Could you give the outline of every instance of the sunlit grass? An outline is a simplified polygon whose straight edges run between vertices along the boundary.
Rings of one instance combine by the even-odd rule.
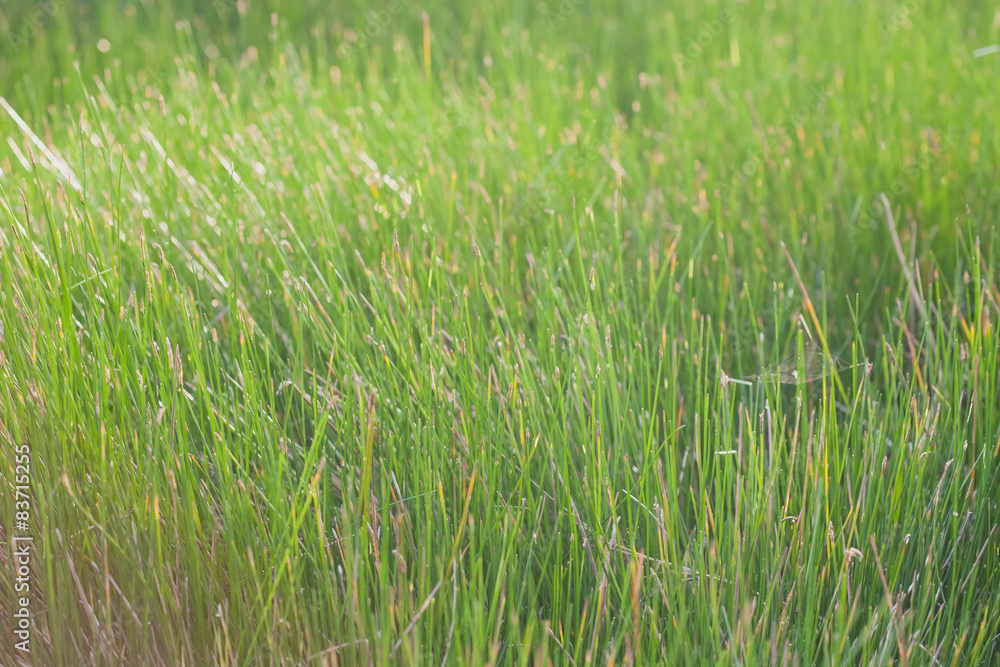
[[[371,19],[358,7],[323,18],[307,5],[274,15],[255,4],[216,3],[193,19],[185,6],[60,6],[39,34],[4,51],[8,78],[0,111],[0,434],[7,471],[0,532],[8,543],[15,530],[15,447],[31,446],[31,656],[14,651],[15,559],[3,553],[3,661],[45,664],[989,664],[1000,656],[1000,543],[996,528],[1000,418],[998,337],[996,56],[972,51],[1000,40],[998,25],[984,8],[927,1],[911,10],[839,3],[664,7],[649,3],[402,7]]]

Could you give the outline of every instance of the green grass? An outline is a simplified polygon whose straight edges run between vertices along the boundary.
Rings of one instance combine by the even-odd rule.
[[[670,9],[651,2],[430,3],[328,8],[322,3],[55,3],[5,8],[0,21],[0,127],[0,428],[6,489],[0,504],[0,643],[4,664],[618,664],[979,665],[1000,661],[1000,417],[997,85],[1000,56],[972,51],[1000,41],[994,9],[977,2],[688,4]],[[31,655],[15,650],[19,592],[13,536],[30,536]],[[28,525],[19,527],[17,454],[30,450]]]

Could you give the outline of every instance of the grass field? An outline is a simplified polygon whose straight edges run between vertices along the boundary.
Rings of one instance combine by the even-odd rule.
[[[0,5],[0,427],[5,491],[0,502],[0,654],[4,665],[270,665],[505,664],[983,665],[1000,663],[1000,345],[1000,123],[1000,11],[987,3],[958,0],[660,3],[645,1],[319,3],[53,0]]]

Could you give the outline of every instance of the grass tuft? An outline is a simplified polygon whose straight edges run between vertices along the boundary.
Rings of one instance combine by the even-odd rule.
[[[1000,443],[997,61],[998,22],[986,6],[931,0],[902,8],[834,2],[693,4],[669,8],[650,2],[348,4],[332,9],[220,2],[25,4],[0,17],[11,38],[0,50],[0,436],[8,491],[0,502],[0,642],[4,664],[718,664],[883,665],[994,664],[1000,655],[1000,548],[996,526]],[[28,609],[30,654],[19,648],[20,609]],[[16,549],[31,537],[27,571]]]

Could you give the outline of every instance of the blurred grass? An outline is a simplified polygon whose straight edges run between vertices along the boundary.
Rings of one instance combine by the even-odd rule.
[[[997,448],[1000,444],[997,349],[997,56],[972,57],[973,50],[999,41],[1000,20],[985,3],[776,3],[662,5],[568,0],[559,4],[232,4],[224,2],[4,4],[0,21],[2,199],[6,223],[0,230],[0,436],[14,489],[14,447],[29,442],[32,454],[32,656],[4,644],[4,661],[43,664],[611,663],[990,664],[998,654]],[[783,358],[803,378],[816,348],[846,370],[782,386],[766,371]],[[4,553],[0,631],[13,637],[14,559]],[[0,504],[0,529],[8,543],[14,523],[14,491]]]

